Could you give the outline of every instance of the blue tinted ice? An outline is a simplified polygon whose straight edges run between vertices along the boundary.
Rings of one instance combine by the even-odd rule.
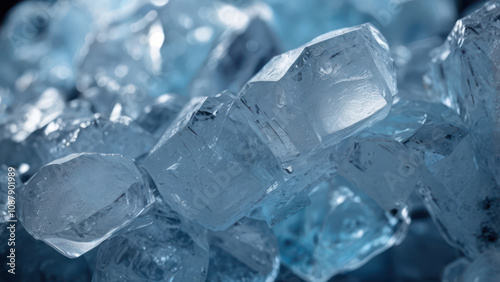
[[[110,120],[98,114],[85,116],[58,118],[51,122],[44,127],[36,131],[25,141],[26,145],[35,150],[36,154],[39,158],[42,166],[56,159],[64,157],[74,153],[97,153],[120,154],[131,159],[136,158],[146,153],[154,146],[156,139],[129,118],[124,116],[114,120]],[[33,168],[36,169],[36,164],[32,164]]]
[[[303,46],[273,58],[268,64],[247,83],[240,93],[241,106],[255,131],[279,160],[282,167],[299,173],[308,170],[311,156],[385,117],[392,103],[392,96],[396,94],[396,85],[393,64],[386,41],[372,25],[366,24],[324,34]]]
[[[190,96],[213,96],[221,92],[226,89],[236,92],[273,57],[280,53],[280,43],[264,19],[257,17],[251,20],[244,29],[229,30],[221,36],[209,54],[207,59],[193,80],[190,87]]]
[[[192,99],[185,107],[150,153],[144,164],[166,202],[175,210],[184,216],[212,230],[223,230],[250,212],[257,203],[271,190],[283,181],[283,172],[271,152],[260,140],[247,123],[232,94],[225,92],[215,97],[201,97]]]
[[[59,159],[41,168],[21,189],[17,207],[21,222],[29,233],[38,240],[42,240],[66,256],[74,258],[81,255],[97,246],[138,215],[154,201],[146,176],[139,169],[134,162],[119,155],[73,154],[63,158]]]
[[[414,152],[421,160],[426,169],[422,173],[422,177],[418,184],[418,190],[423,196],[428,209],[448,242],[470,257],[476,257],[479,253],[489,249],[498,249],[498,241],[500,229],[500,224],[498,220],[497,211],[499,193],[498,186],[489,171],[480,164],[474,152],[474,143],[471,135],[456,115],[450,110],[443,107],[439,115],[435,114],[428,117],[428,121],[409,139],[405,142],[405,146]]]
[[[354,185],[338,175],[312,188],[309,194],[312,204],[286,220],[276,225],[273,229],[278,240],[282,262],[300,277],[309,281],[326,281],[335,274],[357,268],[376,255],[397,243],[404,235],[406,227],[406,218],[399,219],[388,212]]]
[[[274,281],[278,274],[280,263],[279,252],[277,242],[272,231],[264,221],[253,220],[248,218],[244,218],[226,230],[215,232],[209,232],[210,244],[210,265],[208,271],[207,281]]]
[[[428,83],[434,95],[438,97],[442,102],[459,113],[470,129],[482,162],[486,164],[495,177],[498,184],[500,184],[500,116],[499,111],[500,103],[498,87],[500,83],[497,73],[500,62],[498,55],[500,48],[499,40],[500,28],[498,24],[498,16],[500,12],[500,1],[490,1],[479,10],[459,20],[449,35],[444,45],[434,52],[433,67],[429,75]]]
[[[96,269],[92,281],[183,281],[204,281],[207,274],[209,258],[208,250],[197,244],[190,234],[180,216],[161,201],[154,204],[153,208],[136,219],[137,228],[119,234],[103,243],[99,249],[97,257]],[[204,240],[206,241],[206,232]]]

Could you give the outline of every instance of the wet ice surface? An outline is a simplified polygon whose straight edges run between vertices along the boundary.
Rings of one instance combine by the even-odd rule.
[[[457,12],[452,0],[369,1],[359,0],[293,2],[278,0],[247,1],[225,0],[103,0],[98,3],[74,0],[61,2],[22,2],[9,14],[0,31],[0,172],[5,176],[10,166],[16,169],[16,206],[18,217],[18,268],[20,281],[72,280],[79,281],[343,281],[350,279],[396,281],[480,281],[497,277],[500,233],[498,51],[500,2],[493,0],[455,23]],[[0,226],[6,225],[7,182],[3,175],[0,184]],[[0,280],[9,280],[5,263]],[[9,251],[5,245],[0,251],[4,258]],[[5,240],[10,232],[0,232]]]

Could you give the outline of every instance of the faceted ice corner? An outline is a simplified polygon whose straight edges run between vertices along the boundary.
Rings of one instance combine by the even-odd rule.
[[[200,246],[186,228],[186,224],[181,217],[162,202],[157,201],[153,208],[133,221],[131,225],[137,228],[127,227],[128,230],[104,242],[99,249],[96,265],[98,269],[94,272],[93,281],[97,282],[104,281],[110,282],[127,281],[205,281],[209,262],[209,256],[206,239],[206,232],[205,230],[204,246]]]
[[[92,249],[108,238],[116,231],[133,219],[152,203],[154,199],[145,175],[141,172],[134,162],[119,155],[79,154],[73,154],[63,158],[59,159],[43,167],[21,188],[18,205],[20,219],[27,231],[38,240],[42,240],[66,256],[72,258],[77,257]]]
[[[279,252],[277,242],[272,231],[264,221],[254,220],[247,218],[243,218],[225,231],[209,232],[210,248],[210,263],[208,271],[207,281],[274,281],[278,275],[280,264]]]
[[[62,255],[42,241],[34,239],[23,227],[18,221],[16,225],[15,251],[15,257],[16,263],[15,276],[8,272],[9,267],[6,263],[5,266],[1,266],[0,281],[30,281],[34,282],[49,281],[71,281],[78,282],[91,281],[92,274],[88,265],[84,257],[70,259]],[[5,257],[10,256],[10,247],[6,244],[0,248],[0,256]],[[0,235],[0,240],[7,242],[10,233],[6,232]]]
[[[251,79],[239,94],[241,105],[251,124],[280,161],[283,167],[301,171],[310,164],[302,160],[322,147],[328,147],[385,117],[392,103],[392,96],[396,94],[396,77],[387,42],[370,23],[358,26],[329,32],[296,49],[275,57],[258,73]]]
[[[225,91],[220,96],[194,98],[187,104],[168,130],[143,163],[153,179],[166,202],[175,210],[187,218],[213,230],[223,230],[250,212],[254,207],[266,194],[268,189],[272,191],[280,183],[284,174],[273,155],[253,131],[245,120],[232,95]]]
[[[296,274],[307,281],[326,281],[335,274],[357,268],[373,257],[397,243],[405,234],[407,223],[407,218],[397,218],[381,207],[368,196],[351,183],[339,176],[330,179],[315,186],[310,191],[309,195],[312,204],[286,220],[276,225],[273,229],[278,240],[282,262]]]
[[[492,1],[485,4],[482,8],[458,21],[443,46],[434,52],[433,64],[426,80],[434,95],[440,98],[443,103],[457,111],[470,129],[480,156],[485,162],[495,177],[498,184],[500,183],[500,95],[498,90],[500,86],[500,79],[497,72],[500,67],[500,27],[498,23],[498,17],[500,13],[500,1]]]
[[[0,89],[5,87],[16,96],[23,94],[24,90],[32,84],[42,83],[50,87],[54,87],[68,94],[74,86],[76,73],[75,65],[79,60],[78,52],[85,42],[85,37],[92,27],[90,16],[86,11],[67,1],[58,3],[22,1],[10,11],[6,20],[3,24],[0,33],[0,52],[2,56],[2,66],[0,66]]]
[[[192,97],[199,96],[213,96],[221,92],[226,89],[236,92],[240,91],[242,86],[268,62],[274,56],[280,54],[280,44],[266,22],[258,16],[250,21],[244,29],[233,30],[229,30],[220,37],[217,43],[213,48],[204,64],[191,83],[190,88],[190,94]]]
[[[444,237],[451,245],[459,249],[467,256],[473,258],[487,250],[498,250],[500,227],[498,208],[499,204],[500,192],[494,178],[487,169],[482,166],[474,152],[474,144],[471,135],[461,122],[457,116],[442,114],[452,111],[443,106],[439,115],[429,115],[426,123],[411,137],[403,144],[420,158],[425,167],[417,184],[417,190],[421,194],[428,209]]]

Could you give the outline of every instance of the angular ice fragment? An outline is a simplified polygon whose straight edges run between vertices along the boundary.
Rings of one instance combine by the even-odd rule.
[[[194,98],[188,103],[144,162],[144,165],[154,180],[165,201],[175,210],[184,216],[212,230],[223,230],[250,212],[259,201],[283,181],[284,174],[270,150],[263,144],[247,123],[232,94],[225,92],[217,96]]]
[[[217,1],[178,0],[168,1],[140,1],[139,5],[120,15],[109,18],[110,24],[98,31],[88,45],[88,52],[81,69],[77,87],[87,95],[91,91],[97,93],[96,98],[105,100],[116,98],[125,104],[141,103],[147,95],[156,96],[170,92],[186,95],[188,85],[205,60],[213,43],[223,31],[229,28],[240,28],[249,21],[250,14],[260,14],[262,3],[248,8],[248,12],[231,5]],[[135,118],[134,113],[127,113]]]
[[[199,246],[186,228],[178,214],[162,203],[156,202],[152,209],[135,220],[139,222],[138,228],[125,232],[121,232],[116,236],[104,242],[99,249],[96,268],[92,281],[98,282],[103,281],[111,282],[126,281],[204,281],[207,274],[209,259],[208,249]]]
[[[438,96],[444,104],[456,110],[469,127],[479,153],[480,161],[486,164],[500,185],[500,95],[498,90],[500,86],[500,81],[497,70],[500,66],[500,58],[497,54],[500,50],[500,27],[498,23],[498,16],[500,12],[500,1],[492,1],[485,4],[482,8],[458,21],[444,44],[434,54],[433,67],[429,74],[428,83],[432,90],[434,95]]]
[[[155,138],[127,117],[122,117],[113,121],[103,117],[99,113],[94,115],[85,117],[78,117],[74,119],[63,119],[59,118],[51,122],[43,128],[36,131],[26,139],[26,146],[34,150],[40,160],[42,165],[46,164],[56,159],[64,157],[74,153],[96,153],[119,154],[132,159],[148,152],[155,144]],[[32,170],[37,170],[36,164],[28,161],[32,166]]]
[[[343,153],[344,157],[339,163],[339,173],[351,181],[358,187],[371,197],[387,210],[393,210],[397,212],[403,209],[407,200],[415,187],[420,175],[420,167],[418,162],[411,158],[411,153],[404,145],[396,141],[382,137],[364,137],[359,136],[351,139],[341,146],[339,150]]]
[[[115,232],[137,216],[154,201],[146,176],[139,169],[134,162],[119,155],[73,154],[63,158],[59,159],[41,168],[20,190],[18,206],[19,218],[28,232],[34,237],[45,242],[67,257],[77,257],[92,249],[108,238]]]
[[[319,37],[299,48],[275,57],[258,73],[251,79],[239,94],[241,105],[251,124],[262,140],[269,146],[284,168],[289,168],[297,173],[304,171],[310,166],[310,161],[303,161],[313,153],[340,141],[381,119],[386,116],[392,103],[392,96],[396,94],[396,81],[393,64],[386,41],[372,25],[366,24],[358,26],[330,32]]]
[[[276,225],[273,229],[278,240],[282,262],[303,279],[311,281],[326,281],[335,274],[359,267],[370,259],[398,242],[404,235],[407,224],[407,218],[403,217],[399,218],[382,208],[368,196],[351,183],[340,176],[336,176],[312,188],[309,195],[312,203],[304,209],[288,219]]]
[[[279,252],[277,242],[272,231],[264,221],[253,220],[248,218],[243,218],[225,231],[209,232],[210,244],[210,262],[207,279],[209,281],[274,281],[278,274],[280,263]]]
[[[219,38],[218,43],[214,46],[205,63],[199,71],[191,83],[190,92],[190,96],[213,96],[227,89],[231,91],[238,92],[244,84],[268,62],[271,58],[280,53],[279,42],[264,20],[258,17],[251,20],[243,30],[231,30],[227,31]]]
[[[409,139],[405,142],[405,146],[416,153],[422,160],[427,170],[422,170],[422,178],[418,184],[418,190],[424,198],[427,207],[447,241],[468,256],[474,258],[480,253],[489,249],[498,250],[498,243],[500,231],[500,224],[498,212],[500,192],[493,176],[478,162],[474,150],[472,137],[462,124],[455,119],[443,118],[434,115]],[[446,113],[445,108],[441,110]]]
[[[156,98],[153,103],[145,107],[135,122],[159,139],[175,119],[180,112],[188,100],[175,94],[165,94]]]

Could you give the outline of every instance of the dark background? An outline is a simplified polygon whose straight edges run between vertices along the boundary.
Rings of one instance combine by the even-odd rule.
[[[22,1],[16,0],[1,0],[0,3],[0,22],[3,22],[5,15],[11,7],[12,7],[16,4]],[[468,6],[472,4],[481,1],[479,0],[456,0],[458,6],[459,12],[461,12],[467,8]],[[95,1],[93,0],[88,0],[91,1]],[[307,0],[302,0],[305,1],[309,1]],[[330,1],[334,1],[336,0],[332,0]],[[435,0],[438,1],[440,0]]]

